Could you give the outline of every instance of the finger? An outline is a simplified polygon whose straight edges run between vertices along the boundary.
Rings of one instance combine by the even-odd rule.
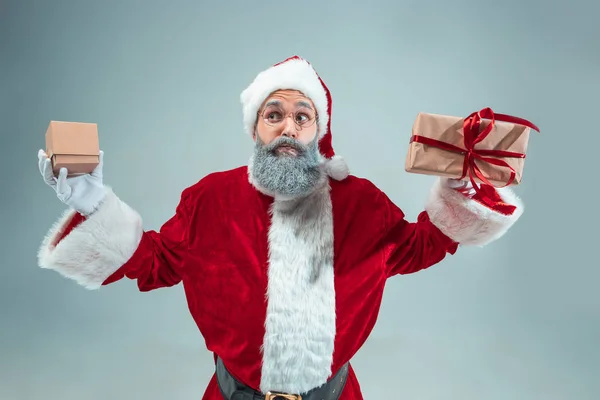
[[[43,175],[44,171],[45,160],[47,159],[47,156],[45,152],[41,149],[38,152],[38,165],[40,173]]]
[[[42,174],[45,182],[49,185],[53,187],[56,187],[56,180],[53,171],[52,165],[50,159],[45,158],[42,169]]]
[[[46,163],[46,159],[41,149],[38,153],[38,169],[40,170],[40,174],[44,175],[44,166]]]
[[[57,193],[61,199],[62,200],[66,200],[70,195],[71,189],[67,182],[68,170],[65,168],[61,168],[59,172],[59,175],[57,181]]]
[[[102,177],[103,161],[104,152],[103,151],[99,151],[99,163],[96,168],[92,171],[91,175],[94,177],[100,178]]]
[[[446,185],[451,188],[455,189],[464,188],[467,184],[467,182],[461,180],[449,178],[447,178],[446,181]]]

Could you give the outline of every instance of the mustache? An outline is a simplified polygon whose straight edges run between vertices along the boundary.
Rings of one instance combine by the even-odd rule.
[[[270,153],[275,154],[275,152],[278,148],[283,146],[287,147],[291,147],[297,151],[299,155],[304,154],[308,151],[308,146],[304,145],[296,140],[285,136],[282,136],[267,145],[263,145],[263,150]]]

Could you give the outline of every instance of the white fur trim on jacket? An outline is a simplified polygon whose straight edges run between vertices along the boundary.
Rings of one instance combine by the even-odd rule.
[[[322,85],[316,72],[306,60],[300,58],[290,60],[261,72],[255,79],[241,94],[240,98],[243,108],[243,120],[245,132],[251,136],[253,135],[257,113],[266,98],[274,91],[287,89],[299,91],[312,100],[319,116],[318,125],[318,131],[321,139],[326,133],[329,120],[328,109],[328,102],[325,90]]]
[[[107,193],[102,203],[96,211],[76,227],[57,244],[56,239],[61,235],[75,214],[75,210],[67,210],[49,231],[43,241],[38,253],[38,263],[41,268],[51,269],[89,289],[98,289],[104,281],[130,258],[137,248],[143,233],[141,217],[132,209],[115,195],[110,188],[106,188]]]
[[[336,333],[336,306],[333,245],[334,241],[332,205],[329,185],[324,185],[308,197],[300,200],[284,201],[276,200],[271,207],[272,221],[268,234],[269,254],[267,297],[268,301],[263,346],[263,358],[260,388],[263,392],[274,391],[293,393],[302,393],[325,383],[331,373]]]
[[[454,190],[443,183],[443,178],[439,178],[432,189],[431,193],[425,208],[429,215],[431,222],[450,238],[462,245],[470,245],[483,246],[502,237],[519,218],[523,212],[523,203],[509,187],[496,189],[506,203],[516,206],[515,212],[511,215],[505,215],[492,210]]]

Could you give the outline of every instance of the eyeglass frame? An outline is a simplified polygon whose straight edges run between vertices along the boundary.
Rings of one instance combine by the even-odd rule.
[[[293,111],[285,115],[279,123],[273,124],[267,121],[267,120],[264,116],[265,109],[263,107],[262,111],[257,111],[257,117],[259,117],[263,119],[268,126],[274,127],[278,126],[280,124],[291,115],[297,113]],[[313,126],[316,121],[318,121],[319,117],[318,113],[316,112],[315,111],[315,115],[310,124],[311,125],[306,125],[302,126],[293,118],[294,123],[297,128],[298,131]]]

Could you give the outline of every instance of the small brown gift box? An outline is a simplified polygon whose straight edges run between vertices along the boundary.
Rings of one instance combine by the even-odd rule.
[[[51,121],[46,132],[46,153],[51,160],[54,174],[57,175],[62,167],[67,168],[69,176],[75,176],[90,173],[94,170],[99,163],[99,142],[97,128],[97,124],[76,122]]]
[[[418,141],[420,137],[424,138],[423,143],[430,139],[451,145],[461,149],[465,149],[465,138],[463,126],[465,118],[460,117],[426,113],[419,113],[413,125],[412,135],[405,164],[405,171],[412,173],[431,175],[459,179],[463,174],[466,152],[460,152],[456,149],[452,150],[441,148],[440,144],[432,144],[422,143]],[[505,162],[514,169],[515,175],[511,184],[515,185],[520,183],[522,179],[525,155],[527,148],[531,128],[525,124],[495,120],[491,132],[480,142],[474,145],[474,153],[479,152],[482,157],[491,158]],[[511,177],[511,170],[505,166],[500,166],[475,158],[475,163],[485,178],[496,187],[506,186]],[[523,157],[492,156],[490,151],[518,153]],[[480,118],[480,133],[491,123],[490,119]],[[468,170],[462,180],[470,180]],[[479,184],[484,183],[473,174],[475,181]]]

